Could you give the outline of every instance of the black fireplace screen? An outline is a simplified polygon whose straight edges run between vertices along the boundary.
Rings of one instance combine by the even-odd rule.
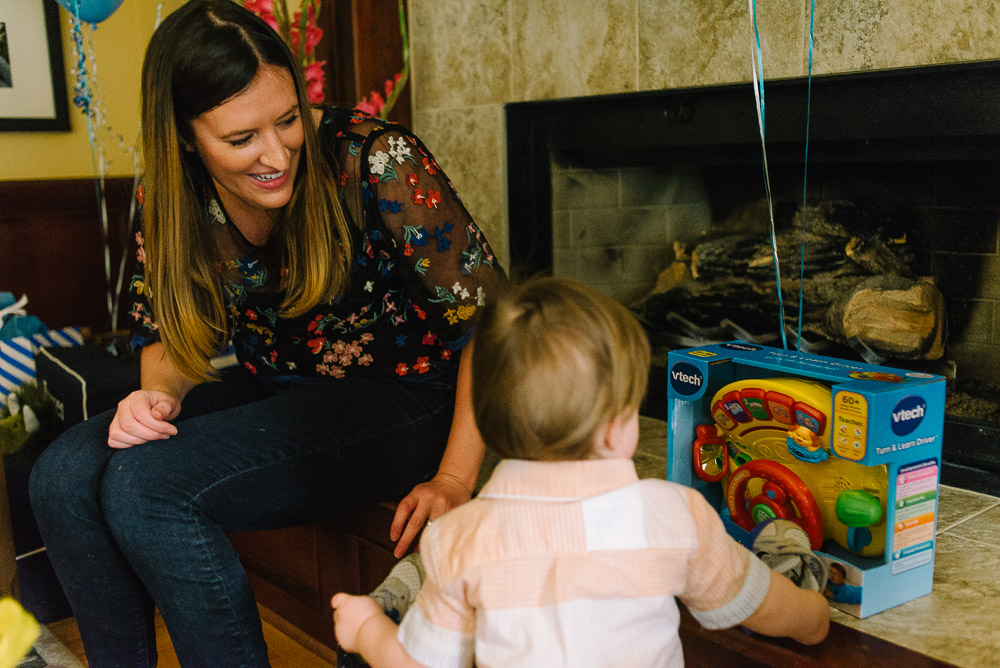
[[[1000,61],[814,77],[809,132],[809,182],[803,207],[806,79],[766,83],[767,145],[780,253],[784,318],[780,317],[765,209],[760,140],[751,84],[744,84],[507,105],[510,270],[514,277],[554,271],[553,233],[553,176],[568,163],[575,170],[645,169],[665,175],[680,166],[702,180],[712,223],[708,230],[680,236],[656,270],[661,272],[654,288],[627,302],[646,327],[660,358],[671,348],[742,337],[779,347],[781,323],[792,348],[799,342],[799,292],[802,296],[802,349],[949,375],[951,416],[946,427],[944,481],[983,491],[1000,490],[1000,401],[991,381],[1000,376],[1000,294],[991,286],[1000,240]],[[666,401],[658,401],[658,368],[654,361],[648,414],[656,415]]]

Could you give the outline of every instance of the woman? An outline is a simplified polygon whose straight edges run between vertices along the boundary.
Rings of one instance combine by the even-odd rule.
[[[91,666],[144,666],[156,664],[153,604],[161,610],[182,666],[267,666],[267,655],[252,591],[225,533],[297,525],[359,504],[403,496],[390,531],[401,555],[425,523],[470,498],[484,449],[470,413],[465,346],[477,310],[504,279],[495,258],[447,180],[421,142],[398,126],[340,110],[309,110],[301,76],[283,40],[262,21],[229,0],[192,0],[163,21],[150,42],[143,67],[144,226],[136,241],[144,272],[133,278],[135,346],[141,347],[142,386],[111,411],[68,430],[42,454],[31,476],[32,503],[53,565],[72,605]],[[239,368],[218,374],[209,362],[232,340]]]

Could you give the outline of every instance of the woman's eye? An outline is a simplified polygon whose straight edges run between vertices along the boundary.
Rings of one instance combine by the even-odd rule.
[[[285,127],[290,127],[298,120],[299,116],[298,114],[295,114],[290,117],[280,122],[281,125]]]
[[[250,141],[252,135],[250,135],[237,139],[229,141],[230,145],[234,147],[239,147],[247,145]]]

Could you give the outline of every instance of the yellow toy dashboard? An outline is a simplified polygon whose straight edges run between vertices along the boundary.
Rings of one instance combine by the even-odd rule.
[[[836,430],[842,438],[861,435],[847,433],[856,426],[839,423],[831,426],[831,388],[821,383],[795,378],[743,379],[720,388],[710,402],[713,424],[697,426],[693,450],[694,473],[704,481],[721,483],[731,520],[748,531],[771,517],[789,519],[800,525],[810,537],[812,549],[820,549],[824,540],[831,540],[850,552],[867,557],[878,557],[884,553],[886,504],[888,493],[887,465],[865,466],[841,457],[831,450],[831,433]]]

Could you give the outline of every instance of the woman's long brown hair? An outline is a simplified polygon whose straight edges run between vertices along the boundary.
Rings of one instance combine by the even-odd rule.
[[[196,153],[184,149],[194,144],[190,121],[245,89],[254,79],[261,65],[274,65],[289,71],[295,83],[305,140],[298,174],[289,203],[284,207],[274,242],[287,273],[281,315],[294,318],[345,289],[350,268],[351,232],[337,197],[337,185],[332,171],[322,154],[318,134],[307,99],[302,75],[283,40],[266,23],[230,0],[192,0],[166,18],[153,35],[146,53],[142,75],[142,141],[145,163],[144,237],[146,260],[145,286],[161,340],[172,363],[185,376],[198,382],[215,376],[209,363],[230,336],[218,255],[205,212],[204,195],[212,182]]]

